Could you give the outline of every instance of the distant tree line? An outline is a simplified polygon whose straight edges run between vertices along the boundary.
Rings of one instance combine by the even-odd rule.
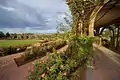
[[[10,32],[5,33],[1,31],[0,32],[0,39],[37,39],[37,36],[35,34],[31,33],[24,33],[20,34],[14,33],[8,33]]]
[[[6,34],[1,31],[0,32],[0,39],[4,39],[10,37],[10,33],[8,31]]]
[[[0,40],[6,40],[4,39],[13,40],[18,40],[31,39],[41,39],[39,40],[43,39],[41,40],[48,39],[52,39],[56,37],[56,34],[42,34],[28,33],[20,33],[22,34],[14,33],[8,33],[10,32],[5,33],[1,31],[0,32]],[[62,37],[62,34],[60,34],[59,37]]]

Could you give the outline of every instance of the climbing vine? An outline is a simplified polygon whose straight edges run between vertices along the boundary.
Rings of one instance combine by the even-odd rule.
[[[70,9],[72,15],[73,23],[71,24],[73,24],[72,28],[73,26],[73,31],[76,35],[81,34],[79,35],[86,34],[88,33],[89,20],[90,16],[92,13],[93,10],[94,12],[94,8],[99,5],[100,5],[105,1],[103,0],[66,0],[67,3]]]

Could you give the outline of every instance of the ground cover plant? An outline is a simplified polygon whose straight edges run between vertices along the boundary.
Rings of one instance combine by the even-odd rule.
[[[92,50],[92,44],[93,38],[91,37],[82,37],[74,36],[70,41],[70,43],[66,51],[64,52],[58,53],[55,51],[52,53],[48,55],[48,59],[45,61],[37,61],[34,67],[34,69],[33,67],[31,73],[28,77],[28,80],[69,80],[71,76],[71,74],[75,72],[77,69],[77,68],[81,67],[85,64],[86,64],[89,59],[90,54],[91,56]]]

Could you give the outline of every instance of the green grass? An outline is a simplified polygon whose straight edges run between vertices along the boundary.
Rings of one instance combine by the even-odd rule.
[[[39,40],[0,40],[0,47],[13,46],[15,46],[27,44],[33,44],[39,42]]]

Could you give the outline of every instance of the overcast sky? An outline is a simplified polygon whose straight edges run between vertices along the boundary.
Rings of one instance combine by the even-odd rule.
[[[18,32],[16,33],[25,32],[32,32],[47,33],[45,32],[49,33],[56,32],[56,20],[61,19],[64,17],[64,13],[67,12],[68,12],[68,7],[65,3],[65,0],[0,0],[0,31],[9,32]]]

